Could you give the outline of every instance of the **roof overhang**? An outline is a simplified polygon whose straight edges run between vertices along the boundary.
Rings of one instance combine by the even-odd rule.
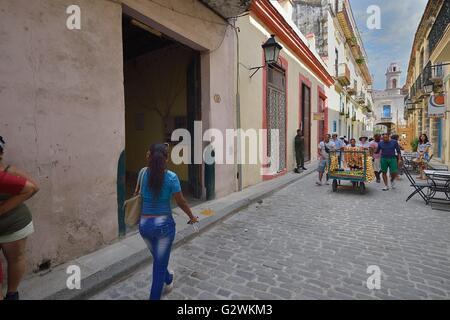
[[[199,0],[204,4],[219,15],[225,19],[238,16],[249,10],[249,5],[250,7],[251,0]]]
[[[433,64],[436,64],[443,61],[450,61],[450,23],[447,27],[443,36],[434,50],[433,53],[430,58]]]

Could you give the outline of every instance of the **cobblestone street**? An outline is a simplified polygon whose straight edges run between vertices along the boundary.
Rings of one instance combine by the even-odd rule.
[[[382,185],[374,183],[368,185],[365,196],[350,190],[339,189],[337,193],[332,193],[331,186],[315,187],[316,173],[305,178],[265,199],[262,203],[253,205],[172,252],[170,268],[175,271],[175,289],[163,299],[450,299],[450,212],[435,211],[425,205],[419,196],[406,203],[405,200],[411,191],[405,176],[397,185],[397,190],[381,192]],[[91,299],[148,299],[152,267],[148,265],[129,277],[97,294]],[[368,290],[366,283],[369,276],[366,272],[369,265],[378,265],[382,271],[381,290]]]

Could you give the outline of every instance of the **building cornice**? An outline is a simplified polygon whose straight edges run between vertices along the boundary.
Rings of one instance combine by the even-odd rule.
[[[310,69],[319,79],[323,81],[325,85],[329,87],[334,84],[334,78],[329,73],[324,65],[320,61],[311,51],[307,44],[305,44],[298,34],[293,29],[289,24],[270,2],[267,0],[254,0],[250,7],[250,11],[259,19],[263,22],[268,29],[274,34],[298,56]]]
[[[429,0],[423,14],[415,34],[410,56],[407,74],[406,83],[409,84],[408,87],[413,84],[416,79],[412,79],[416,60],[416,53],[420,47],[423,43],[426,36],[431,27],[428,23],[428,19],[434,15],[438,13],[444,2],[444,0]],[[420,69],[418,73],[423,72]]]

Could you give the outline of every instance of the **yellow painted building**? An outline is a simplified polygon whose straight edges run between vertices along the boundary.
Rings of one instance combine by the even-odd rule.
[[[294,139],[299,128],[303,131],[305,138],[305,157],[307,162],[317,159],[317,145],[328,131],[327,124],[328,100],[325,91],[334,81],[320,57],[308,47],[306,39],[292,22],[292,2],[288,0],[284,1],[267,1],[257,0],[252,3],[249,15],[238,18],[236,22],[239,32],[239,74],[240,108],[239,116],[242,129],[279,129],[279,165],[275,168],[263,170],[265,166],[259,162],[255,164],[246,164],[242,166],[242,188],[277,177],[295,168],[295,160]],[[262,46],[272,35],[282,47],[280,57],[276,63],[265,64],[265,56]],[[273,152],[273,143],[266,134],[261,141],[266,155]],[[249,146],[247,142],[245,155],[249,156]],[[263,65],[261,69],[251,69]]]
[[[449,103],[448,93],[450,89],[449,81],[450,77],[450,0],[429,0],[415,36],[409,63],[406,87],[409,93],[405,100],[405,117],[408,123],[408,127],[412,128],[415,138],[422,134],[427,134],[432,145],[433,159],[450,164],[450,146],[448,142],[450,138],[450,120],[448,115]],[[441,111],[441,117],[436,117],[434,111],[429,109],[430,99],[432,103],[437,105],[441,101],[445,101],[445,107],[438,107]],[[441,96],[445,94],[445,100]]]

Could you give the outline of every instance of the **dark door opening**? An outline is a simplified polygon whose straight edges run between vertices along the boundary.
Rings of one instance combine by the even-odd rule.
[[[156,30],[129,16],[123,14],[123,47],[124,69],[125,111],[125,198],[132,197],[140,169],[147,166],[146,153],[151,144],[168,142],[171,150],[178,142],[171,142],[171,134],[175,129],[184,128],[190,131],[193,142],[193,121],[201,120],[200,73],[199,52],[187,47]],[[170,158],[166,167],[177,174],[180,180],[183,192],[191,205],[199,200],[202,196],[202,181],[201,177],[202,165],[185,164],[175,165]]]
[[[304,153],[305,157],[305,161],[310,161],[311,159],[311,121],[311,99],[310,88],[304,84],[302,84],[302,128],[303,134],[305,141],[305,148]]]

